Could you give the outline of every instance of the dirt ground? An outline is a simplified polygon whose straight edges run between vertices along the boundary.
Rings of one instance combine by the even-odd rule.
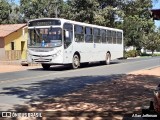
[[[160,67],[155,67],[157,68],[153,68],[144,70],[135,71],[130,73],[126,75],[120,75],[114,76],[110,79],[111,81],[106,80],[85,86],[85,88],[78,90],[79,91],[69,93],[59,97],[50,98],[44,99],[46,100],[41,100],[36,103],[31,103],[30,102],[28,106],[23,106],[22,108],[18,108],[15,110],[20,111],[24,110],[31,111],[42,111],[43,115],[47,117],[42,118],[44,119],[42,120],[50,120],[54,119],[59,120],[131,120],[133,114],[141,114],[141,111],[144,106],[149,106],[149,102],[154,99],[153,98],[153,92],[156,87],[160,82]]]
[[[26,66],[16,65],[12,65],[0,64],[0,73],[5,73],[10,72],[21,71],[29,69],[39,68],[43,68],[42,67],[38,65],[30,66]]]
[[[129,74],[131,74],[140,75],[138,74],[145,75],[152,75],[160,77],[160,67],[156,67],[156,68],[145,69],[145,70],[134,71]]]

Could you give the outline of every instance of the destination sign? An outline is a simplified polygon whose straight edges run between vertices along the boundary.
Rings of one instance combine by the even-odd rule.
[[[35,20],[37,21],[32,21],[28,23],[28,25],[29,27],[34,26],[44,26],[57,25],[61,25],[61,24],[60,20]]]

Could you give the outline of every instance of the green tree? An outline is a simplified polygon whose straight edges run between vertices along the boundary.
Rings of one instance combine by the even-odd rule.
[[[160,31],[151,31],[153,32],[149,32],[146,36],[143,37],[144,39],[143,43],[144,42],[143,46],[144,44],[145,49],[151,50],[152,54],[152,57],[154,52],[154,51],[158,49],[159,49],[160,43]]]
[[[10,23],[10,16],[9,16],[11,12],[12,11],[11,6],[8,1],[4,0],[0,0],[0,17],[1,15],[0,20],[0,24],[3,24]]]
[[[122,22],[121,20],[123,19],[124,15],[124,13],[122,9],[120,8],[122,7],[121,4],[121,0],[109,0],[111,1],[105,0],[101,0],[100,2],[99,0],[100,7],[98,7],[102,9],[98,9],[102,12],[100,12],[102,17],[104,18],[104,23],[102,24],[103,26],[121,28],[119,25],[123,23]]]
[[[94,21],[94,17],[96,13],[97,9],[99,5],[99,3],[95,0],[69,0],[65,3],[68,5],[65,6],[67,11],[65,11],[66,16],[64,15],[65,18],[77,21],[89,23],[93,23]]]
[[[148,10],[152,7],[152,3],[151,0],[138,0],[130,1],[132,0],[127,0],[123,2],[122,3],[122,9],[124,12],[125,16],[123,18],[123,27],[122,27],[124,31],[125,45],[128,46],[135,46],[139,51],[143,46],[143,34],[145,34],[145,35],[151,31],[152,31],[154,27],[154,23],[150,15],[150,11]]]
[[[20,7],[16,4],[13,2],[10,3],[12,11],[9,16],[10,19],[10,23],[14,24],[15,23],[22,23],[23,22],[21,18]]]
[[[70,1],[65,1],[67,2],[63,2],[62,7],[63,5],[62,13],[60,15],[61,18],[71,19],[72,15],[70,12],[71,8],[70,3]]]
[[[73,20],[87,23],[100,25],[110,27],[115,27],[116,25],[116,21],[117,17],[120,18],[123,12],[119,8],[119,0],[109,0],[111,1],[105,0],[100,0],[102,1],[96,0],[68,0],[64,5],[66,10],[65,11],[63,15],[63,17],[69,19]]]
[[[64,0],[20,0],[20,9],[21,13],[23,16],[24,21],[29,21],[27,20],[33,19],[47,17],[56,17],[56,13],[58,14],[57,16],[60,16],[60,14],[62,10],[63,6],[62,7],[63,1]]]

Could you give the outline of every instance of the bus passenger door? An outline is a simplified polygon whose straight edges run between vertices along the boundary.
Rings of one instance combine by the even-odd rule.
[[[64,25],[64,32],[63,30],[64,36],[64,63],[71,63],[72,59],[73,55],[72,57],[72,53],[73,47],[72,49],[73,45],[72,47],[73,34],[73,30],[71,29],[73,29],[72,24],[66,23]]]

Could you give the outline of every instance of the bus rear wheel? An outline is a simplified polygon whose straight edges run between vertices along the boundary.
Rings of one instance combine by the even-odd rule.
[[[73,69],[77,69],[80,65],[80,60],[78,55],[76,53],[73,57],[72,63],[72,67]]]
[[[110,53],[107,53],[106,55],[106,59],[105,64],[108,65],[110,64],[111,57]]]
[[[44,70],[49,70],[50,69],[50,65],[48,64],[41,64]]]

